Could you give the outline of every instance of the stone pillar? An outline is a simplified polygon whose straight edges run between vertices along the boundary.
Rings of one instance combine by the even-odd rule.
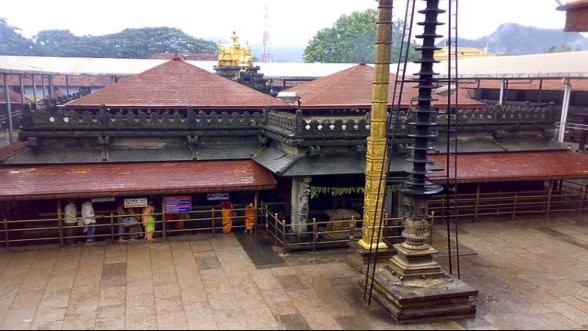
[[[309,214],[309,198],[311,177],[295,177],[292,181],[292,199],[291,203],[292,207],[291,222],[293,232],[298,233],[307,231],[307,226]]]

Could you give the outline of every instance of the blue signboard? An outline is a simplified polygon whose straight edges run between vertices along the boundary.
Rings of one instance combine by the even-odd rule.
[[[191,212],[192,205],[191,200],[191,196],[170,196],[165,198],[165,213],[187,213]]]

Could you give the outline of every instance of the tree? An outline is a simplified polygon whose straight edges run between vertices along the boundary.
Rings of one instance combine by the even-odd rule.
[[[19,33],[20,29],[9,25],[4,18],[0,18],[0,54],[7,55],[23,56],[27,56],[34,55],[35,52],[33,43],[29,40],[25,38]]]
[[[60,30],[57,29],[53,30],[44,30],[39,32],[33,38],[34,43],[38,46],[37,49],[42,53],[37,55],[57,57],[63,56],[72,57],[85,57],[87,53],[84,43],[82,41],[83,39],[74,35],[68,30]]]
[[[552,46],[547,49],[544,49],[544,53],[550,53],[567,52],[571,52],[573,51],[571,47],[566,45],[561,45],[558,49],[556,46]],[[578,50],[580,49],[575,49]]]
[[[171,53],[218,54],[218,46],[215,42],[194,38],[177,29],[164,27],[156,28],[126,29],[118,33],[101,36],[75,36],[68,30],[41,30],[30,40],[23,37],[18,33],[19,29],[7,24],[5,19],[0,18],[0,55],[35,56],[69,57],[126,58],[149,58],[156,53]]]
[[[308,63],[313,62],[336,63],[357,63],[361,62],[374,63],[375,57],[376,26],[377,20],[377,10],[373,9],[369,9],[362,12],[355,12],[349,15],[342,15],[335,23],[333,27],[320,30],[311,40],[304,50],[304,62]],[[400,47],[403,37],[404,23],[400,20],[393,22],[392,48],[391,62],[396,63],[399,59]],[[405,45],[409,50],[408,60],[411,61],[418,59],[418,53],[414,48],[419,46],[413,41],[410,45]]]
[[[216,54],[218,50],[217,43],[191,37],[180,30],[173,28],[162,27],[159,28],[126,29],[117,34],[111,35],[105,40],[105,44],[113,52],[112,57],[133,58],[148,58],[153,55],[159,53],[199,53]]]

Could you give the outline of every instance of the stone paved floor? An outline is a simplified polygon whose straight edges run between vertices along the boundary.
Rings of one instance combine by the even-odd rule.
[[[541,329],[582,330],[588,328],[588,217],[569,216],[550,219],[488,220],[460,224],[459,239],[461,256],[459,264],[461,279],[479,290],[476,317],[406,324],[395,323],[377,303],[368,304],[357,284],[361,277],[357,269],[345,262],[352,250],[343,249],[335,252],[297,253],[280,256],[284,262],[257,267],[234,234],[213,236],[203,234],[170,238],[166,241],[113,243],[102,242],[89,246],[69,246],[61,248],[53,245],[5,249],[0,248],[0,329],[124,329],[292,330],[376,330],[471,329],[488,330]],[[445,225],[436,223],[433,244],[439,251],[435,258],[448,271]]]

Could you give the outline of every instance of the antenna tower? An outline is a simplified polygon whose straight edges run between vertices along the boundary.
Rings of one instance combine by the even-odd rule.
[[[265,9],[265,13],[264,17],[265,27],[263,35],[263,52],[261,56],[261,62],[267,63],[269,62],[273,62],[273,56],[270,52],[271,42],[268,25],[268,9],[266,4]]]

